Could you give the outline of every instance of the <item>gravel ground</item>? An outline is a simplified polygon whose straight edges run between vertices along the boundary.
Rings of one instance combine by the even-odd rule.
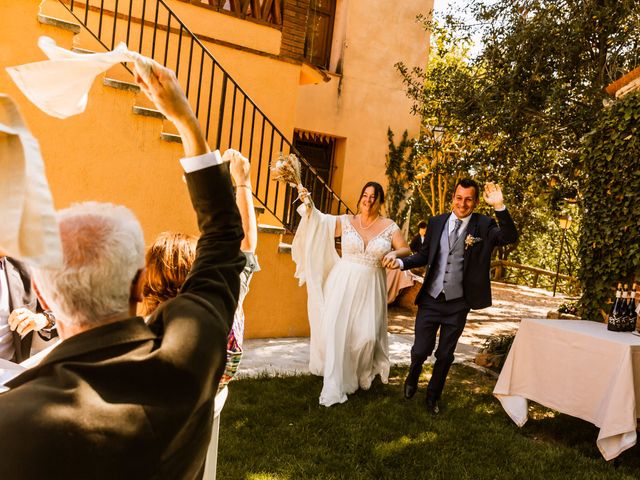
[[[561,303],[567,301],[567,297],[558,294],[555,298],[550,291],[496,282],[492,282],[492,289],[493,305],[485,309],[470,312],[465,330],[460,342],[477,347],[490,335],[516,332],[521,318],[546,318],[547,312],[551,310],[556,310]],[[397,334],[413,334],[416,309],[397,306],[389,306],[389,332]]]
[[[521,318],[546,318],[547,311],[557,309],[558,305],[567,299],[562,296],[552,297],[551,292],[544,290],[493,282],[492,286],[493,298],[493,306],[483,310],[470,312],[467,324],[456,351],[456,362],[472,362],[479,348],[488,336],[496,334],[516,332]],[[274,338],[272,339],[247,339],[244,344],[245,351],[237,377],[249,377],[259,375],[284,375],[308,372],[309,338]],[[407,365],[410,360],[410,350],[413,340],[415,309],[411,307],[389,306],[389,354],[392,365]]]

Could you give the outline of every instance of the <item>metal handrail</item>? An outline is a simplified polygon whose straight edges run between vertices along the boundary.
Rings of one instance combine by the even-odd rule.
[[[129,49],[151,58],[174,70],[203,128],[207,141],[217,149],[233,148],[242,152],[252,162],[254,174],[253,183],[254,198],[291,231],[295,229],[297,220],[293,206],[298,195],[292,187],[270,182],[270,160],[281,154],[295,153],[301,161],[303,183],[312,193],[314,201],[320,210],[332,214],[353,213],[284,135],[219,63],[200,40],[171,9],[163,0],[112,0],[113,9],[105,9],[104,0],[58,0],[87,30],[105,49],[113,50],[118,42],[125,42]],[[217,119],[212,117],[217,112]]]

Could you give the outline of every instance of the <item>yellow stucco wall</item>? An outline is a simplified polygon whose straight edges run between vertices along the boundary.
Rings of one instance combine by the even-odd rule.
[[[246,298],[244,305],[246,316],[246,338],[295,337],[309,335],[309,327],[307,319],[307,303],[306,287],[298,287],[298,280],[294,278],[295,266],[291,259],[290,253],[278,253],[279,235],[259,233],[257,253],[261,270],[255,274],[250,285],[250,291]]]
[[[0,8],[0,91],[10,94],[17,102],[32,132],[40,143],[56,207],[63,208],[74,202],[89,200],[107,201],[126,205],[134,211],[143,225],[147,239],[168,228],[193,231],[194,217],[190,210],[178,160],[181,155],[181,146],[160,141],[161,121],[132,115],[133,93],[106,88],[97,80],[92,87],[87,109],[84,114],[61,120],[48,116],[27,101],[10,79],[3,67],[44,59],[36,44],[39,35],[50,35],[58,44],[67,48],[71,46],[72,34],[50,26],[39,24],[36,19],[37,1],[16,2],[1,0]]]
[[[394,67],[395,62],[402,61],[411,66],[425,66],[427,61],[428,41],[426,32],[415,20],[417,13],[429,14],[433,6],[433,0],[423,0],[407,2],[382,2],[374,0],[337,0],[331,68],[342,65],[342,75],[332,74],[330,83],[300,87],[296,121],[297,128],[344,138],[343,157],[336,153],[337,168],[334,187],[351,207],[355,207],[361,187],[366,181],[375,180],[385,185],[385,156],[388,151],[387,130],[390,126],[398,138],[406,128],[411,136],[419,134],[420,120],[410,113],[411,103],[405,95],[400,76]]]
[[[63,208],[74,202],[89,200],[106,201],[125,205],[132,209],[141,222],[148,243],[161,231],[174,230],[195,233],[196,227],[178,160],[182,154],[181,145],[160,140],[163,121],[132,114],[133,104],[148,104],[141,95],[105,87],[100,77],[92,87],[86,113],[64,120],[51,118],[33,106],[17,89],[3,67],[45,59],[36,45],[39,35],[50,35],[61,46],[68,48],[72,46],[93,49],[98,47],[84,33],[74,38],[72,33],[38,23],[37,17],[39,1],[35,0],[0,0],[0,91],[10,94],[17,102],[35,137],[39,140],[56,207]],[[294,267],[289,254],[278,253],[279,234],[260,233],[258,252],[264,270],[255,275],[245,309],[247,320],[246,337],[307,335],[306,294],[293,278]],[[293,128],[300,67],[292,63],[211,44],[212,52],[270,118],[290,137]],[[250,35],[254,28],[254,41],[259,44],[266,27],[244,21],[245,35]],[[73,20],[51,0],[45,7],[45,13]],[[107,75],[127,79],[120,66]],[[273,290],[284,286],[288,294],[276,297]],[[204,10],[206,14],[216,15],[226,21],[242,21]],[[260,223],[274,223],[267,213],[260,217]]]

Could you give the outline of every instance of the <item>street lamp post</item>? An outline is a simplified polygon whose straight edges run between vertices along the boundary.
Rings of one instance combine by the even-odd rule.
[[[440,126],[435,126],[433,128],[432,126],[432,131],[433,139],[438,146],[441,142],[444,136],[445,131],[444,127]]]
[[[571,216],[567,214],[563,214],[558,217],[559,225],[562,230],[562,234],[560,246],[560,251],[558,257],[556,272],[553,288],[553,297],[555,297],[556,293],[557,284],[559,275],[560,265],[566,233],[571,224],[572,220]]]

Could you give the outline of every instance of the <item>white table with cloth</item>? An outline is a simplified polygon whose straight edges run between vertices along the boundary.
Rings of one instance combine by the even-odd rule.
[[[563,413],[583,419],[596,425],[600,429],[596,444],[604,458],[609,461],[636,444],[637,413],[640,409],[640,337],[628,332],[609,332],[604,323],[579,320],[550,320],[526,319],[522,322],[493,392],[513,421],[522,428],[528,417],[528,399]]]

